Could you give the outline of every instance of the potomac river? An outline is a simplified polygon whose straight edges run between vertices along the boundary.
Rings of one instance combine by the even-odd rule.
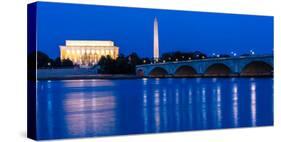
[[[160,78],[124,79],[113,79],[115,80],[103,79],[63,80],[39,80],[37,84],[37,133],[39,139],[51,139],[83,137],[119,135],[150,133],[180,131],[185,131],[243,127],[266,126],[273,125],[273,78],[267,78]]]

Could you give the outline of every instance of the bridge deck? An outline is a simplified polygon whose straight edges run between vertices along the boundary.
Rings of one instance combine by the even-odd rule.
[[[151,77],[155,76],[158,77],[181,77],[214,76],[273,76],[273,55],[256,55],[254,56],[241,56],[237,57],[217,58],[211,58],[194,60],[178,61],[174,61],[162,63],[149,64],[139,65],[136,66],[136,74],[140,76]]]

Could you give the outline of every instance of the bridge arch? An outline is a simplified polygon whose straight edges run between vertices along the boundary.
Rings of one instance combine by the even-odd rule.
[[[185,65],[181,65],[183,66],[179,66],[176,70],[174,74],[174,76],[179,77],[192,77],[196,76],[197,73],[195,69],[191,66]]]
[[[144,70],[140,69],[137,69],[136,74],[136,75],[140,77],[144,76]]]
[[[168,71],[161,67],[156,67],[152,69],[149,74],[150,77],[164,77],[168,75]]]
[[[227,76],[231,74],[232,72],[231,68],[226,65],[222,63],[214,63],[207,67],[204,74],[206,75],[204,76]]]
[[[262,76],[273,75],[273,67],[272,65],[262,61],[253,61],[245,65],[242,69],[240,73],[241,76]]]

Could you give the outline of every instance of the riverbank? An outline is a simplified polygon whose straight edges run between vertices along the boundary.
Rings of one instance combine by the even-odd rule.
[[[131,79],[142,78],[134,75],[108,75],[98,74],[96,75],[71,75],[55,76],[43,76],[45,77],[39,76],[36,78],[39,80],[71,80],[88,79]]]
[[[97,74],[97,71],[92,69],[82,69],[78,68],[80,69],[38,69],[37,72],[37,79],[40,80],[62,80],[81,79],[129,79],[142,78],[135,75],[119,74],[114,75],[110,74]]]
[[[143,77],[135,75],[121,74],[97,74],[97,71],[92,69],[38,69],[37,72],[37,79],[40,80],[65,80],[94,79],[134,79],[143,78]],[[261,77],[274,77],[270,74],[250,75],[252,74],[242,76],[235,74],[230,74],[228,75],[204,75],[184,76],[174,76],[168,75],[164,76],[160,76],[148,77],[151,78],[215,78],[223,78],[242,77],[247,77],[245,78],[254,77],[256,78]]]

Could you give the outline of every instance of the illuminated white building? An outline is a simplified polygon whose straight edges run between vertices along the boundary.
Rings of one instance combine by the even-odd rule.
[[[66,40],[66,45],[64,45],[60,46],[60,54],[61,60],[65,59],[69,59],[70,60],[75,64],[81,66],[91,66],[97,64],[101,57],[109,55],[110,56],[115,60],[118,56],[119,48],[115,46],[113,41],[106,41],[88,40]]]
[[[158,27],[158,22],[156,17],[155,16],[154,23],[154,40],[153,38],[154,43],[153,52],[153,56],[155,61],[158,61],[159,57],[159,42]]]

